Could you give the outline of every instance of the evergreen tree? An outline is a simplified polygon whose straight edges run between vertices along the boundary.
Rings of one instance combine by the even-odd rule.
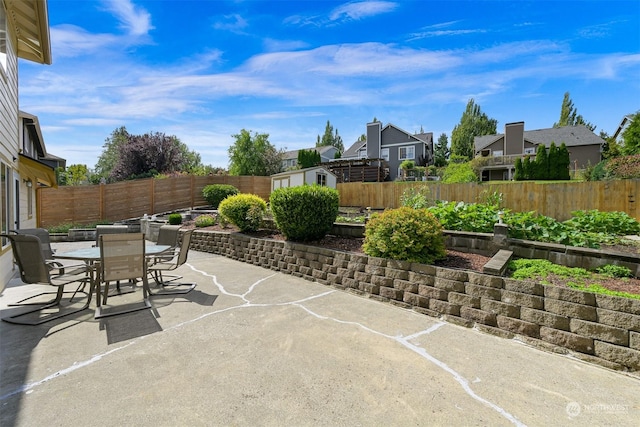
[[[522,180],[531,180],[532,178],[532,161],[531,163],[530,158],[527,154],[527,156],[525,156],[522,162],[523,176]]]
[[[459,124],[454,127],[451,137],[451,146],[450,151],[451,155],[457,155],[465,157],[468,161],[474,157],[474,137],[477,136],[496,134],[497,120],[489,118],[486,114],[482,112],[480,106],[475,103],[474,99],[470,99],[462,116]]]
[[[553,127],[584,125],[592,131],[595,131],[596,125],[586,122],[582,116],[577,114],[577,109],[575,108],[570,96],[569,92],[565,92],[563,100],[561,107],[560,118],[558,123],[554,123]]]
[[[342,153],[344,150],[344,145],[342,139],[339,135],[337,129],[334,130],[328,119],[325,129],[325,131],[322,137],[317,136],[316,147],[325,146],[332,146]]]
[[[554,141],[552,141],[549,148],[548,157],[548,180],[556,180],[560,179],[558,171],[558,153],[557,148]]]
[[[563,141],[558,149],[558,175],[559,179],[564,180],[570,180],[570,157],[569,152],[564,142]]]
[[[549,165],[546,147],[544,144],[538,144],[534,168],[535,172],[535,179],[540,180],[549,180],[548,168],[549,170]]]
[[[522,160],[521,158],[517,158],[515,162],[515,167],[514,180],[517,181],[523,180],[523,167]]]
[[[321,159],[320,155],[317,151],[313,150],[299,150],[298,155],[298,165],[300,169],[312,167],[317,165],[321,163]]]
[[[437,143],[434,147],[434,165],[437,167],[441,167],[446,166],[450,151],[448,147],[448,139],[446,133],[442,133],[438,139]]]

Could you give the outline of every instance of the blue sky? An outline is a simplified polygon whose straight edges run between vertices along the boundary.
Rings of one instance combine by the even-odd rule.
[[[268,134],[272,145],[289,150],[312,147],[329,119],[349,147],[366,129],[366,123],[376,118],[385,124],[390,123],[411,132],[452,133],[470,97],[475,99],[485,113],[498,120],[498,133],[507,122],[524,121],[527,130],[551,127],[558,120],[563,94],[568,90],[579,114],[611,135],[624,115],[640,110],[640,1],[350,1],[274,1],[152,0],[90,1],[48,0],[53,62],[49,67],[20,60],[19,108],[38,116],[48,152],[67,159],[67,164],[84,164],[93,168],[111,131],[124,125],[130,133],[163,132],[176,137],[200,154],[204,164],[228,167],[227,149],[241,129]]]

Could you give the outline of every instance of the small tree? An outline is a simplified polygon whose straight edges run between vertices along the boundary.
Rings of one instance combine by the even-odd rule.
[[[532,179],[532,166],[533,166],[529,156],[525,156],[522,161],[522,167],[523,171],[522,178],[524,180],[528,180]]]
[[[564,180],[570,180],[570,155],[568,150],[564,142],[560,146],[558,150],[558,175],[559,179]]]
[[[434,163],[436,167],[441,167],[446,166],[447,160],[449,157],[450,151],[448,147],[448,139],[446,133],[442,133],[438,139],[437,143],[435,144],[434,151]]]
[[[627,155],[631,155],[640,154],[640,112],[633,115],[633,117],[631,122],[622,134],[624,142],[622,149],[623,154]]]
[[[521,158],[517,158],[515,162],[515,167],[514,180],[517,181],[523,180],[523,167],[522,160]]]
[[[552,141],[549,148],[548,157],[548,180],[556,180],[560,179],[558,171],[558,153],[557,148],[554,141]]]
[[[312,167],[317,165],[321,163],[321,158],[319,153],[315,150],[298,150],[298,157],[297,161],[298,165],[301,169]]]
[[[536,156],[534,169],[535,177],[534,179],[541,180],[548,180],[549,176],[548,171],[549,165],[546,146],[543,144],[539,144],[537,148],[537,152]]]

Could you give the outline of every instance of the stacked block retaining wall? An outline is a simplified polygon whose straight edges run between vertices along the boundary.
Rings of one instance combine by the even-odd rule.
[[[343,252],[288,242],[250,237],[242,234],[195,230],[192,237],[191,249],[216,254],[338,288],[452,322],[467,327],[477,327],[486,332],[509,338],[516,337],[532,345],[553,351],[572,355],[610,368],[631,371],[640,371],[640,300],[635,300],[596,294],[483,274],[475,272],[436,267],[428,265],[371,257],[361,254]]]

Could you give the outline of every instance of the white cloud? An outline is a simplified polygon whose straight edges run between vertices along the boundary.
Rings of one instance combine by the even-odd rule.
[[[143,8],[135,6],[130,0],[105,0],[103,3],[105,9],[114,14],[116,18],[120,21],[120,27],[129,34],[135,36],[147,35],[154,28],[151,23],[151,15]]]
[[[213,28],[220,30],[224,30],[233,32],[238,33],[245,29],[248,25],[247,21],[239,14],[232,14],[230,15],[223,15],[222,20],[213,24]]]
[[[358,20],[390,12],[396,9],[398,5],[394,2],[386,1],[358,1],[344,4],[336,8],[330,13],[329,18],[333,21],[345,19]]]

